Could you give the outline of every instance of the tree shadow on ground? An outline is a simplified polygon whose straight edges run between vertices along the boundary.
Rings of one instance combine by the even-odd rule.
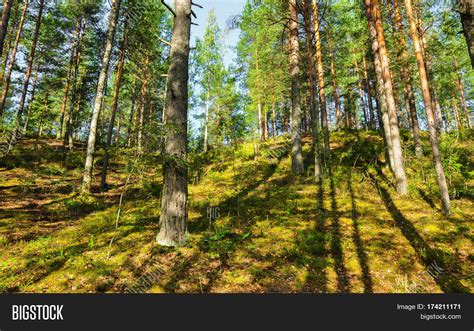
[[[357,203],[352,181],[352,170],[349,174],[348,183],[348,187],[351,199],[352,218],[353,224],[353,230],[352,237],[353,241],[356,246],[357,255],[358,259],[362,272],[362,279],[364,286],[364,293],[373,293],[373,282],[371,276],[367,253],[366,254],[365,246],[360,234],[359,217],[359,213],[357,209]]]
[[[367,171],[368,176],[374,184],[387,210],[390,214],[406,239],[408,240],[415,251],[417,256],[424,265],[430,275],[445,293],[470,293],[470,290],[461,283],[451,265],[456,258],[441,250],[431,248],[418,232],[415,227],[401,212],[396,206],[387,189],[381,185],[377,177]],[[434,275],[431,271],[434,266],[439,268],[443,271]],[[453,265],[461,265],[458,262]]]

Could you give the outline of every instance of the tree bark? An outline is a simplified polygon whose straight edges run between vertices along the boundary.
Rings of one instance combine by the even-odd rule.
[[[298,20],[298,13],[296,0],[289,0],[290,22],[290,65],[291,87],[291,108],[292,112],[291,117],[291,123],[292,149],[291,153],[292,159],[292,175],[301,175],[304,171],[302,152],[301,121],[301,109],[299,97],[299,78],[300,71],[299,67],[300,59]]]
[[[375,24],[379,49],[378,49],[384,82],[385,94],[388,111],[390,130],[393,152],[393,159],[394,171],[396,182],[397,191],[400,196],[405,196],[407,193],[407,180],[404,165],[401,142],[398,124],[396,102],[395,104],[394,92],[391,73],[390,70],[390,61],[386,47],[384,33],[378,0],[365,0],[366,6],[369,6],[370,10],[372,13]]]
[[[320,182],[322,175],[320,157],[320,145],[319,130],[320,124],[318,106],[318,102],[316,97],[315,66],[315,51],[311,42],[312,29],[312,23],[311,19],[313,11],[312,10],[312,6],[306,5],[304,9],[304,15],[306,35],[307,60],[308,62],[308,75],[310,90],[311,127],[312,137],[312,152],[314,156],[315,173],[314,173],[316,182]]]
[[[330,158],[330,137],[328,121],[327,106],[325,90],[325,85],[324,70],[322,54],[322,46],[320,34],[319,11],[318,4],[317,0],[313,0],[313,18],[316,50],[317,76],[318,85],[319,97],[321,112],[321,120],[322,128],[324,136],[324,143],[325,151],[324,149],[325,162],[329,162]]]
[[[175,0],[175,14],[172,36],[170,56],[170,65],[168,73],[168,88],[166,100],[166,117],[167,125],[165,126],[166,136],[163,151],[164,162],[163,167],[163,183],[162,204],[160,220],[160,231],[157,237],[157,244],[167,246],[180,246],[185,244],[188,232],[188,214],[187,210],[188,188],[187,145],[188,94],[190,38],[191,16],[191,0]]]
[[[101,71],[99,77],[96,94],[93,107],[87,149],[86,159],[84,169],[84,173],[81,191],[85,193],[90,192],[91,186],[93,162],[95,151],[95,147],[97,131],[97,125],[106,83],[106,79],[115,33],[117,23],[120,4],[120,0],[112,0],[112,5],[109,19],[107,37],[105,46],[105,50],[103,55]]]
[[[110,117],[106,144],[104,154],[103,164],[101,178],[101,189],[107,189],[107,173],[109,162],[109,152],[112,142],[113,132],[115,120],[116,115],[118,107],[118,102],[119,98],[124,66],[125,62],[125,56],[128,39],[127,23],[125,24],[123,37],[120,49],[119,62],[118,62],[116,79],[115,84],[114,93],[111,112]]]
[[[24,108],[28,91],[29,83],[31,75],[36,52],[37,44],[42,20],[42,16],[45,4],[45,0],[39,0],[39,6],[33,38],[29,56],[27,69],[20,101],[20,103],[17,115],[17,125],[20,125],[21,120]]]
[[[407,50],[406,41],[404,37],[404,33],[402,17],[400,11],[398,0],[393,0],[396,28],[396,36],[399,48],[397,54],[401,67],[400,73],[402,81],[404,85],[404,94],[408,105],[410,121],[415,148],[415,153],[419,158],[422,154],[422,150],[420,140],[420,131],[417,113],[415,96],[413,87],[412,74],[410,67],[408,51]]]
[[[21,18],[18,27],[13,49],[12,48],[12,53],[10,57],[10,61],[7,70],[6,78],[5,82],[3,86],[3,92],[1,96],[0,103],[0,116],[2,116],[4,110],[9,89],[11,81],[11,77],[16,58],[17,53],[20,40],[25,21],[29,3],[29,0],[25,0],[24,4]]]
[[[429,131],[433,154],[433,160],[436,172],[441,195],[441,199],[444,213],[449,215],[450,211],[450,200],[448,188],[442,163],[441,162],[441,156],[438,145],[438,140],[434,118],[434,111],[432,108],[432,101],[431,99],[429,82],[421,46],[413,13],[412,4],[412,0],[405,0],[406,7],[410,29],[419,71],[420,81],[422,89],[423,98],[427,115]]]
[[[376,76],[377,91],[380,99],[379,105],[381,109],[381,121],[384,140],[386,145],[386,156],[388,163],[393,172],[395,167],[394,162],[393,147],[391,135],[387,103],[385,93],[385,84],[379,51],[379,43],[377,37],[377,33],[376,29],[370,1],[366,2],[366,13],[368,21],[369,30],[371,42],[373,59]]]
[[[0,23],[0,57],[1,57],[3,53],[4,43],[5,37],[7,33],[11,10],[13,4],[13,0],[4,0],[3,7],[2,15],[2,19]]]
[[[469,52],[471,60],[471,64],[474,69],[474,3],[470,0],[459,0],[459,6],[458,10],[460,14],[464,34],[466,39]]]

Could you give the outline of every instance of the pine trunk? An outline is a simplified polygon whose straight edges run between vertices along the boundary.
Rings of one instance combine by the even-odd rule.
[[[28,91],[29,83],[32,71],[34,61],[35,57],[39,34],[41,24],[42,20],[42,16],[45,4],[45,0],[39,0],[39,8],[36,20],[35,30],[34,31],[32,43],[29,56],[27,69],[22,92],[20,100],[20,103],[17,115],[17,125],[19,125],[21,120],[25,104]]]
[[[8,29],[8,25],[10,17],[11,9],[13,4],[13,0],[4,0],[3,6],[2,17],[0,24],[0,57],[2,56],[3,52],[5,36],[6,36]]]
[[[92,179],[93,161],[94,159],[98,120],[105,88],[108,69],[116,28],[120,4],[120,0],[112,0],[111,10],[109,19],[107,36],[104,54],[103,54],[101,71],[99,77],[96,94],[93,107],[87,149],[86,161],[85,161],[83,181],[81,188],[82,192],[90,192]]]
[[[327,106],[325,90],[324,68],[323,64],[322,51],[322,46],[320,34],[319,11],[318,4],[317,0],[313,0],[313,16],[315,44],[316,48],[317,77],[319,96],[320,105],[321,111],[321,120],[322,128],[324,136],[324,143],[325,151],[324,149],[325,162],[329,162],[330,158],[330,137],[328,121]]]
[[[377,33],[371,7],[370,1],[366,1],[366,14],[367,16],[371,42],[373,59],[377,82],[376,81],[378,96],[379,94],[379,105],[381,109],[381,120],[383,135],[386,146],[386,156],[388,163],[393,172],[395,167],[394,162],[393,148],[390,127],[388,112],[388,108],[385,93],[385,85],[379,51],[379,43],[377,37]]]
[[[461,16],[461,20],[464,34],[466,39],[469,52],[471,60],[471,64],[474,69],[474,3],[470,0],[459,0],[459,7],[458,9]]]
[[[420,81],[422,89],[423,98],[427,115],[430,137],[432,147],[434,164],[440,189],[443,211],[446,215],[450,213],[450,200],[448,188],[444,171],[441,161],[441,155],[439,150],[438,141],[434,118],[434,111],[432,108],[432,102],[430,92],[430,88],[424,59],[416,25],[415,20],[413,15],[412,2],[411,0],[405,0],[406,7],[410,29],[419,71]]]
[[[321,170],[320,153],[319,128],[320,126],[318,106],[318,102],[316,98],[315,66],[315,60],[314,49],[310,37],[312,33],[311,24],[312,9],[308,4],[305,8],[304,15],[306,34],[307,62],[308,60],[308,75],[310,91],[310,101],[311,121],[312,143],[312,151],[314,155],[315,173],[316,182],[320,182],[322,174]]]
[[[113,131],[114,127],[115,119],[118,107],[118,103],[125,61],[125,55],[127,44],[127,28],[125,25],[123,39],[121,45],[119,61],[117,68],[117,72],[115,84],[113,100],[107,135],[107,139],[104,154],[103,165],[101,177],[101,189],[106,189],[107,185],[107,173],[109,162],[109,151],[112,144]]]
[[[166,98],[166,133],[163,151],[163,182],[162,203],[160,221],[160,231],[157,237],[157,244],[167,246],[180,246],[185,244],[188,232],[188,215],[187,208],[188,186],[187,149],[188,92],[189,66],[191,11],[191,0],[175,0],[175,14],[172,36],[170,56],[170,65],[168,73],[168,90]]]
[[[393,158],[394,172],[396,179],[396,183],[397,191],[400,196],[405,196],[407,193],[407,180],[404,165],[401,142],[398,124],[397,113],[397,109],[394,96],[394,92],[392,80],[392,76],[390,70],[390,60],[386,46],[379,4],[379,0],[364,0],[371,10],[375,23],[379,48],[380,61],[384,80],[385,95],[387,104],[391,138],[393,151]]]
[[[16,55],[18,50],[19,44],[27,13],[29,2],[29,0],[25,0],[24,4],[21,18],[18,27],[13,49],[10,57],[10,61],[8,66],[6,75],[6,79],[3,86],[3,90],[0,101],[0,116],[2,116],[5,107],[6,101],[8,94],[11,81],[11,77],[16,60]]]
[[[301,121],[301,109],[299,97],[299,78],[300,71],[299,67],[300,61],[299,38],[298,23],[298,12],[296,0],[289,0],[290,22],[290,65],[291,87],[291,123],[292,149],[291,153],[292,159],[292,175],[301,175],[304,171],[302,152]]]
[[[422,150],[420,140],[420,131],[417,113],[415,96],[413,87],[412,74],[410,67],[410,63],[407,48],[406,41],[404,37],[404,33],[402,17],[400,11],[398,0],[393,0],[393,5],[394,9],[398,46],[399,44],[399,50],[397,53],[401,68],[400,72],[402,81],[404,84],[404,92],[408,107],[411,127],[415,148],[415,152],[417,156],[422,156]]]

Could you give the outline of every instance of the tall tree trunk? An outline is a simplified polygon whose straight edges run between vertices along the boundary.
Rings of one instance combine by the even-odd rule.
[[[79,47],[78,43],[79,43],[81,31],[82,23],[82,19],[77,19],[76,25],[76,29],[73,38],[73,42],[71,43],[70,56],[67,74],[64,91],[62,104],[61,107],[60,120],[59,127],[57,135],[57,139],[60,139],[62,136],[64,128],[64,122],[65,114],[67,106],[67,102],[69,93],[70,83],[71,78],[73,69],[75,53],[77,47]]]
[[[401,66],[400,73],[402,81],[404,85],[404,92],[408,107],[413,139],[415,147],[415,152],[417,156],[422,156],[422,150],[420,140],[420,132],[414,91],[413,87],[412,74],[410,66],[409,56],[404,35],[403,23],[400,11],[398,0],[393,0],[396,28],[396,36],[399,48],[397,55]]]
[[[20,103],[17,115],[17,125],[20,125],[21,120],[24,108],[28,91],[29,83],[32,71],[37,45],[42,18],[43,10],[44,10],[45,0],[39,0],[39,6],[33,38],[29,56],[27,69],[22,92],[20,100]]]
[[[3,54],[1,59],[2,63],[0,70],[0,87],[3,86],[3,82],[7,67],[10,52],[15,35],[15,32],[17,28],[19,21],[20,14],[19,7],[19,2],[15,0],[15,9],[14,7],[15,16],[13,17],[13,21],[9,24],[8,33],[7,32],[8,38],[6,44],[6,48],[4,48]]]
[[[461,99],[461,102],[464,115],[466,117],[467,123],[468,128],[471,129],[472,127],[471,120],[471,116],[469,111],[467,105],[466,97],[464,87],[464,82],[463,82],[459,66],[459,64],[456,59],[455,61],[454,59],[454,64],[456,71],[457,75],[457,79],[456,86],[460,95]]]
[[[29,3],[29,0],[25,0],[24,4],[21,18],[18,27],[13,49],[10,57],[10,61],[7,69],[6,78],[5,82],[3,86],[3,92],[1,96],[0,103],[0,116],[2,116],[5,107],[6,101],[8,94],[11,80],[11,76],[13,71],[20,40],[25,21]]]
[[[390,70],[390,62],[386,46],[379,4],[378,0],[365,0],[366,6],[369,6],[372,16],[374,20],[377,33],[377,37],[379,49],[378,49],[384,82],[385,94],[388,111],[390,130],[393,152],[393,158],[394,172],[396,179],[397,193],[402,196],[407,195],[407,179],[404,167],[404,163],[400,136],[398,124],[396,102],[395,104],[394,92],[391,73]]]
[[[298,175],[303,174],[304,168],[302,153],[301,121],[301,109],[299,97],[299,81],[300,67],[299,69],[300,58],[298,20],[298,13],[296,0],[289,0],[290,22],[290,39],[289,41],[291,50],[290,53],[290,65],[291,87],[291,108],[292,112],[291,121],[292,151],[291,150],[292,162],[292,175]]]
[[[474,69],[474,3],[470,0],[459,0],[459,6],[458,10],[460,14],[464,34],[466,39],[469,52],[471,60],[471,64]]]
[[[420,81],[422,89],[423,98],[427,115],[429,131],[433,154],[433,159],[436,172],[442,200],[443,211],[446,215],[450,213],[450,200],[448,188],[442,163],[441,162],[441,156],[438,145],[438,140],[434,118],[434,111],[432,108],[432,102],[430,92],[430,88],[423,55],[416,24],[413,13],[412,4],[412,0],[405,0],[406,7],[410,29],[419,71]]]
[[[113,132],[116,114],[117,112],[121,85],[125,60],[125,56],[128,39],[127,22],[124,28],[124,33],[123,38],[121,43],[119,59],[117,70],[112,107],[110,117],[106,144],[104,154],[103,164],[101,178],[101,189],[106,189],[107,185],[107,173],[109,162],[109,152],[112,142]]]
[[[317,0],[313,0],[313,16],[315,44],[316,48],[317,77],[318,85],[319,97],[321,112],[321,120],[322,128],[324,136],[324,143],[325,151],[324,149],[325,162],[328,162],[330,159],[330,139],[326,99],[325,88],[324,68],[323,64],[322,51],[322,46],[320,34],[319,11],[318,4]]]
[[[189,62],[191,15],[191,0],[175,0],[175,14],[172,36],[170,56],[170,65],[168,73],[168,90],[166,100],[166,120],[169,127],[165,127],[166,135],[163,153],[164,162],[163,167],[163,183],[162,204],[160,220],[160,231],[157,237],[158,244],[166,246],[179,246],[185,244],[188,231],[188,214],[187,209],[188,187],[187,146],[188,94]]]
[[[310,91],[311,128],[312,136],[312,153],[314,154],[315,176],[316,182],[320,182],[322,175],[320,157],[320,145],[319,130],[320,124],[318,106],[318,102],[316,97],[315,66],[315,51],[311,42],[312,28],[312,23],[311,18],[313,13],[312,6],[305,5],[304,10],[304,15],[306,35],[307,60],[308,62],[308,75]]]
[[[342,117],[341,108],[340,103],[341,105],[340,98],[338,88],[337,75],[335,65],[335,59],[334,50],[331,44],[330,46],[330,57],[331,71],[333,87],[334,102],[336,119],[336,125],[337,129],[341,129],[342,123]]]
[[[0,23],[0,57],[2,56],[3,52],[5,36],[6,36],[8,29],[8,24],[9,22],[11,9],[13,4],[13,0],[4,0],[3,7],[2,15],[2,19]]]
[[[93,164],[97,131],[97,125],[103,97],[106,83],[106,78],[115,34],[120,4],[120,0],[112,0],[112,4],[109,19],[107,37],[105,46],[105,50],[103,55],[101,71],[99,77],[96,94],[93,107],[87,149],[86,161],[85,161],[83,181],[81,188],[82,192],[90,192],[92,177]]]

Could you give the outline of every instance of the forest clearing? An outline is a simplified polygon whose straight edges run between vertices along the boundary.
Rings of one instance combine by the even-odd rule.
[[[87,1],[3,0],[0,44],[0,293],[471,293],[474,288],[474,132],[472,125],[474,98],[474,7],[470,0],[446,4],[434,1],[402,0],[328,1],[306,0],[237,0],[228,6],[237,13],[223,17],[226,5],[211,6],[212,0],[139,1],[135,0]]]

